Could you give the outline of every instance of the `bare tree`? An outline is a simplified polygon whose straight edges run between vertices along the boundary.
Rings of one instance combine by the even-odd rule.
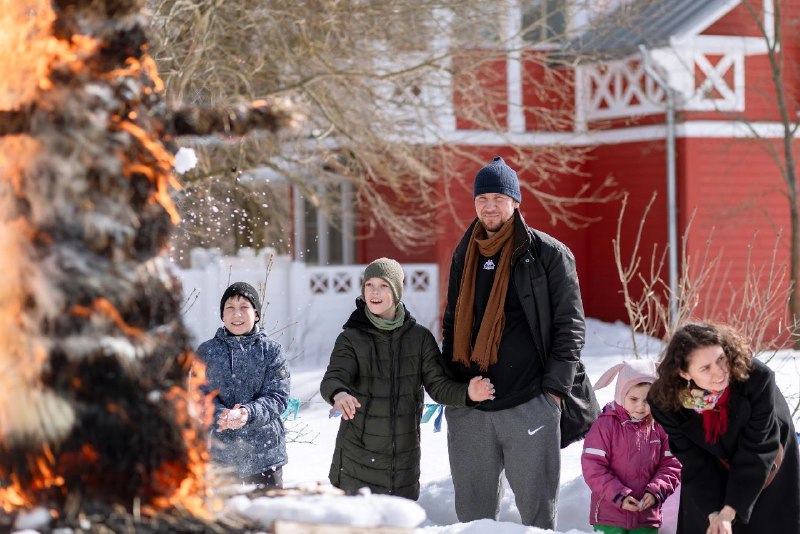
[[[797,291],[800,278],[800,214],[798,206],[798,192],[795,138],[800,124],[797,113],[799,104],[795,89],[800,73],[796,64],[796,46],[792,39],[786,40],[785,35],[795,33],[800,20],[794,13],[794,8],[783,9],[791,4],[783,0],[758,1],[742,0],[739,13],[744,15],[735,19],[733,24],[741,24],[742,38],[757,32],[756,37],[749,37],[763,43],[762,51],[766,59],[769,76],[754,82],[748,82],[747,103],[756,102],[759,95],[763,100],[758,110],[734,108],[723,96],[733,94],[735,87],[728,87],[724,77],[732,75],[733,67],[728,65],[727,72],[705,72],[705,79],[696,81],[696,89],[705,104],[710,104],[715,112],[741,126],[752,140],[768,155],[781,177],[780,192],[785,198],[789,223],[788,242],[788,271],[783,279],[790,291],[787,305],[790,316],[789,324],[797,324],[800,319],[800,297]],[[693,75],[697,67],[677,50],[673,58],[679,58],[680,68]],[[763,128],[767,120],[777,125],[780,132],[777,136]],[[755,243],[748,250],[747,259],[749,272],[756,267],[750,263]],[[795,348],[800,348],[800,337],[793,339]],[[768,292],[775,290],[771,285],[763,289]],[[780,225],[776,225],[776,233],[780,236]],[[751,281],[742,280],[742,285],[747,286]],[[773,255],[773,268],[778,258]],[[747,298],[740,290],[738,295]],[[753,176],[756,181],[761,176]],[[729,286],[738,288],[738,284]]]
[[[710,319],[726,322],[750,339],[755,354],[762,354],[781,346],[787,335],[795,331],[795,325],[786,319],[786,304],[789,300],[792,286],[787,281],[787,267],[777,259],[781,236],[777,235],[773,248],[772,261],[762,266],[751,261],[750,255],[759,235],[754,235],[749,245],[743,281],[730,281],[721,253],[714,252],[712,235],[707,236],[704,247],[699,257],[692,256],[686,248],[691,232],[691,219],[684,232],[680,254],[680,268],[676,299],[678,313],[672,318],[669,309],[670,286],[665,283],[663,270],[667,248],[654,244],[648,260],[642,256],[640,249],[645,223],[651,206],[657,197],[653,194],[641,217],[629,256],[624,257],[622,243],[627,194],[623,198],[615,237],[612,241],[617,270],[622,286],[621,291],[628,317],[634,355],[638,358],[641,354],[635,334],[643,334],[658,338],[667,337],[686,321]],[[709,287],[727,287],[727,298],[709,295]],[[701,297],[707,301],[700,316],[698,311]],[[783,325],[776,331],[772,326],[776,324]]]
[[[774,106],[780,118],[779,120],[783,135],[778,146],[763,136],[754,125],[754,121],[747,120],[740,116],[736,118],[752,133],[769,155],[779,170],[784,182],[784,193],[787,200],[790,223],[790,260],[788,282],[792,288],[788,305],[793,324],[797,324],[800,319],[800,298],[798,294],[798,283],[800,279],[800,212],[798,206],[798,188],[795,151],[795,138],[800,122],[797,114],[798,104],[792,82],[796,80],[797,74],[796,69],[787,73],[784,34],[784,30],[788,30],[800,21],[789,21],[783,17],[782,0],[772,0],[773,12],[757,8],[751,0],[743,0],[743,4],[749,13],[766,45],[766,54],[770,69],[771,88],[774,93]],[[796,349],[800,349],[800,338],[795,337],[794,344]]]
[[[367,207],[371,218],[360,222],[362,235],[380,225],[400,247],[417,246],[435,237],[430,228],[430,213],[447,203],[450,184],[440,184],[442,177],[461,176],[453,161],[483,163],[485,157],[442,136],[444,116],[475,129],[505,136],[504,144],[511,146],[521,169],[536,168],[537,181],[524,184],[554,221],[580,226],[589,222],[574,209],[582,203],[612,199],[609,183],[594,183],[586,175],[576,194],[562,195],[554,184],[564,175],[575,176],[586,150],[558,147],[532,149],[518,145],[510,134],[503,108],[508,103],[501,64],[512,53],[538,68],[526,69],[526,83],[537,96],[537,104],[520,103],[529,120],[545,131],[569,131],[572,127],[572,89],[567,75],[560,79],[548,52],[528,53],[537,46],[545,48],[568,37],[566,24],[546,24],[568,13],[536,11],[509,14],[506,0],[421,0],[276,1],[149,0],[159,41],[155,53],[169,98],[177,102],[208,103],[249,100],[278,95],[289,97],[310,117],[302,138],[288,139],[252,135],[245,144],[235,137],[222,144],[195,143],[201,165],[187,177],[187,194],[198,194],[187,202],[194,205],[220,182],[249,193],[255,184],[244,186],[237,177],[259,167],[269,169],[276,177],[300,189],[309,202],[326,212],[333,211],[315,191],[318,181],[351,183],[357,205]],[[258,214],[276,220],[273,201]],[[459,103],[457,111],[450,111],[451,97]],[[209,226],[197,223],[198,235]]]
[[[627,315],[633,353],[638,358],[640,354],[636,334],[643,333],[651,335],[659,331],[666,324],[665,308],[660,299],[664,285],[660,276],[664,265],[664,249],[659,255],[655,245],[651,254],[649,277],[641,273],[642,259],[640,248],[643,227],[657,194],[652,195],[639,222],[638,230],[628,260],[622,258],[622,227],[629,194],[624,193],[617,222],[616,236],[612,241],[615,263],[622,287],[622,296]],[[639,297],[634,296],[634,286],[639,282],[643,288]]]

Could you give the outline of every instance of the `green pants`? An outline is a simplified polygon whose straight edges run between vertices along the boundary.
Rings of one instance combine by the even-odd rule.
[[[595,524],[593,527],[595,532],[601,532],[605,534],[658,534],[658,529],[654,527],[643,527],[632,529],[626,529],[621,527]]]

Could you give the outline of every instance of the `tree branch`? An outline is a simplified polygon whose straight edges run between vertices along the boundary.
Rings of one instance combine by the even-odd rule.
[[[278,101],[256,101],[248,105],[229,107],[188,107],[168,111],[164,119],[165,132],[177,136],[243,135],[253,130],[267,130],[274,132],[283,129],[295,129],[302,118],[289,103]]]
[[[197,136],[230,135],[241,136],[253,130],[267,130],[274,132],[284,129],[295,129],[302,118],[289,103],[277,102],[256,101],[248,105],[221,107],[187,107],[175,110],[168,110],[161,119],[166,133],[175,136]],[[31,119],[35,111],[35,106],[30,106],[17,110],[0,110],[0,136],[25,134],[30,132]]]

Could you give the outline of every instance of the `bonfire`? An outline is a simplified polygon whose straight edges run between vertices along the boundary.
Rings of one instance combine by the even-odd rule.
[[[182,291],[165,258],[171,230],[180,219],[169,193],[180,187],[172,173],[175,138],[182,135],[241,134],[253,128],[280,129],[295,120],[290,109],[260,101],[240,108],[168,108],[148,46],[142,0],[0,0],[0,187],[0,271],[5,276],[0,288],[0,529],[9,528],[19,516],[37,508],[51,515],[47,528],[68,527],[92,531],[101,524],[117,532],[224,530],[245,527],[213,519],[216,508],[208,487],[203,404],[189,378],[192,366],[200,375],[180,313]]]

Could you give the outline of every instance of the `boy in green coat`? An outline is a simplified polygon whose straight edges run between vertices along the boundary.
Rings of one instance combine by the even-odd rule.
[[[396,495],[415,500],[419,497],[420,458],[420,422],[424,401],[423,386],[435,401],[442,404],[463,406],[494,398],[494,388],[489,380],[478,376],[466,384],[451,380],[441,363],[439,348],[431,332],[416,322],[401,301],[404,275],[402,268],[394,259],[380,258],[366,267],[363,278],[362,294],[356,301],[356,307],[336,341],[329,364],[320,387],[323,398],[334,406],[330,412],[339,411],[342,415],[329,477],[332,484],[352,494],[365,486],[375,493]]]

